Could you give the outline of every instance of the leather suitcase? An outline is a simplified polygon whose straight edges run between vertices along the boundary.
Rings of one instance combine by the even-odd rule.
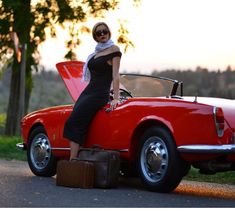
[[[99,188],[114,188],[118,186],[119,173],[120,169],[120,154],[118,151],[106,150],[99,148],[81,148],[79,151],[78,155],[78,159],[80,160],[84,160],[95,163],[94,164],[95,172],[94,187]]]
[[[66,160],[59,160],[57,164],[57,166],[56,185],[61,186],[71,187],[80,188],[93,188],[94,186],[94,164],[90,162],[86,161],[82,161],[74,160],[70,161]]]

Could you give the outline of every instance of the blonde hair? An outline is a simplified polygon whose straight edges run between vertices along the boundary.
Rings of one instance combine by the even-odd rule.
[[[111,33],[110,29],[106,23],[104,22],[99,22],[95,24],[92,30],[92,34],[93,38],[96,42],[98,42],[96,38],[95,32],[96,32],[97,27],[103,25],[108,29],[109,33],[109,38],[111,38]]]

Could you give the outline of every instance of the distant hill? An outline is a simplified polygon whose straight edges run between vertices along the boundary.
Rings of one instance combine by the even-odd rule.
[[[219,97],[224,98],[235,99],[235,70],[230,70],[232,69],[228,67],[226,71],[209,71],[205,69],[199,67],[194,71],[190,70],[184,71],[177,70],[155,71],[152,72],[152,75],[156,75],[161,76],[172,78],[184,82],[184,95]],[[41,71],[41,72],[33,74],[34,85],[30,101],[29,112],[42,108],[57,105],[71,104],[73,102],[61,78],[57,72],[53,71]],[[6,71],[0,80],[0,113],[6,113],[9,94],[10,78],[10,71]]]

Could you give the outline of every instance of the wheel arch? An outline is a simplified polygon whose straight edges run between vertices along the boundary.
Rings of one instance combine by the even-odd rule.
[[[33,124],[29,131],[27,135],[27,146],[28,144],[28,143],[30,135],[35,128],[42,126],[44,129],[46,133],[46,129],[44,125],[40,122],[37,122]]]
[[[132,162],[135,162],[137,160],[138,154],[138,150],[140,138],[144,133],[146,130],[150,128],[155,126],[157,127],[161,127],[167,130],[172,137],[173,140],[175,141],[172,131],[171,127],[160,120],[156,118],[147,118],[149,119],[145,119],[139,123],[137,127],[135,129],[132,135],[130,147],[130,155]]]

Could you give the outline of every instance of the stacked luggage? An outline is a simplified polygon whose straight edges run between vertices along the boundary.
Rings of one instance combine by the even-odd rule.
[[[73,187],[84,188],[114,188],[118,186],[118,181],[120,166],[120,157],[119,152],[110,150],[106,150],[99,148],[83,148],[79,150],[78,158],[71,161],[66,160],[62,160],[58,161],[57,168],[56,185],[61,186]]]

